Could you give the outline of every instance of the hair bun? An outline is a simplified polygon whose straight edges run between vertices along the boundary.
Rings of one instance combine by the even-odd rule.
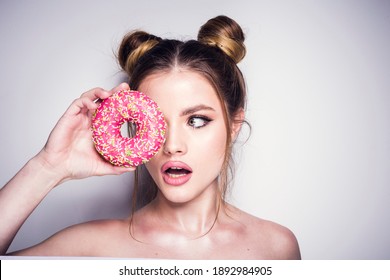
[[[126,35],[123,39],[120,45],[118,52],[118,60],[120,65],[125,72],[129,75],[131,75],[140,57],[145,53],[156,45],[161,41],[161,38],[147,33],[143,31],[134,31],[136,32],[131,32]]]
[[[230,18],[226,16],[221,15],[211,19],[206,22],[200,29],[198,35],[198,41],[205,44],[218,47],[236,63],[240,62],[244,57],[246,53],[246,49],[244,43],[245,37],[243,32],[239,24]]]

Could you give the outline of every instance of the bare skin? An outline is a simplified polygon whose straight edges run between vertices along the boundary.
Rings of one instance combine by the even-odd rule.
[[[100,88],[91,89],[73,102],[58,122],[49,137],[43,149],[34,157],[0,190],[0,219],[3,225],[0,229],[0,253],[4,255],[19,229],[32,212],[52,189],[67,180],[80,179],[92,176],[100,176],[108,174],[121,174],[135,169],[115,167],[103,160],[96,152],[91,141],[91,115],[98,106],[94,101],[99,98],[103,99],[120,89],[129,89],[128,84],[122,84],[110,91],[106,91]]]
[[[90,222],[70,227],[56,234],[44,242],[33,247],[13,253],[12,255],[61,256],[91,256],[137,258],[201,259],[300,259],[298,244],[293,234],[287,229],[275,223],[259,219],[228,205],[229,217],[222,211],[212,230],[205,235],[196,237],[194,233],[185,231],[167,224],[163,224],[152,216],[149,212],[155,212],[150,204],[147,209],[143,209],[135,214],[137,233],[135,237],[141,240],[135,240],[129,233],[129,220],[106,220]]]
[[[158,195],[152,202],[135,213],[132,219],[94,221],[72,226],[61,231],[39,244],[23,250],[10,253],[11,255],[60,256],[87,256],[143,258],[198,259],[300,259],[299,247],[296,239],[290,230],[275,223],[257,218],[226,203],[218,206],[218,180],[213,171],[218,172],[221,163],[218,157],[218,141],[223,142],[225,136],[216,134],[207,141],[211,146],[203,145],[205,155],[216,153],[208,163],[208,169],[202,169],[200,150],[196,145],[202,144],[202,139],[211,133],[217,133],[224,127],[218,103],[212,94],[213,88],[197,75],[179,72],[152,77],[141,84],[142,90],[156,100],[167,119],[169,127],[164,148],[148,163],[147,168],[159,186]],[[67,180],[85,178],[91,176],[129,172],[134,169],[114,167],[100,158],[95,151],[91,141],[90,121],[91,115],[98,105],[92,101],[98,98],[106,98],[118,89],[128,89],[128,85],[123,84],[109,92],[101,89],[94,89],[84,94],[72,104],[53,130],[43,150],[31,160],[21,170],[0,192],[0,219],[8,226],[0,228],[0,239],[1,253],[5,254],[9,245],[22,224],[50,190]],[[173,187],[162,179],[161,167],[164,163],[179,160],[185,162],[193,168],[191,180],[185,186]],[[195,114],[204,114],[213,119],[207,127],[198,117],[194,117],[190,123],[198,125],[197,129],[188,126],[187,116],[181,112],[187,111],[188,100],[195,104],[205,103],[207,109],[201,109]],[[191,100],[191,89],[195,89],[199,100]],[[159,99],[160,91],[172,94],[164,99]],[[233,133],[237,132],[240,128],[233,128]],[[172,78],[180,82],[172,83]],[[212,146],[214,139],[217,146]]]

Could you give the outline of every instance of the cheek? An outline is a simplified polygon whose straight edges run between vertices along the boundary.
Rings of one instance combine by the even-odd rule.
[[[202,147],[198,147],[197,149],[198,151],[202,151],[206,158],[208,158],[211,160],[215,160],[219,159],[223,161],[225,153],[226,147],[226,139],[227,139],[225,127],[216,127],[211,130],[211,132],[206,134],[201,137],[201,141],[198,140],[197,142],[199,146],[202,145]]]
[[[214,130],[213,129],[213,133],[209,133],[208,135],[201,138],[203,140],[197,142],[197,146],[193,153],[194,156],[197,157],[196,166],[197,174],[201,174],[201,177],[197,177],[200,183],[206,185],[210,183],[210,180],[215,180],[220,174],[223,167],[225,157],[226,137],[226,131],[224,130],[220,133],[214,133],[218,131]]]

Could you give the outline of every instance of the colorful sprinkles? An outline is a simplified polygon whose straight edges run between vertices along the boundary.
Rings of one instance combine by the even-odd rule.
[[[154,101],[141,92],[128,90],[126,91],[119,91],[101,102],[92,119],[93,142],[97,151],[108,161],[114,165],[128,167],[135,167],[144,163],[151,159],[159,150],[165,140],[166,123],[163,115]],[[122,136],[121,131],[121,127],[126,122],[131,122],[136,124],[136,135],[131,138]]]

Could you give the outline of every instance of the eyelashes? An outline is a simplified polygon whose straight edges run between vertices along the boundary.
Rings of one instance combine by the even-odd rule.
[[[196,129],[198,129],[206,126],[213,120],[203,115],[193,115],[188,118],[187,124],[193,128]]]

